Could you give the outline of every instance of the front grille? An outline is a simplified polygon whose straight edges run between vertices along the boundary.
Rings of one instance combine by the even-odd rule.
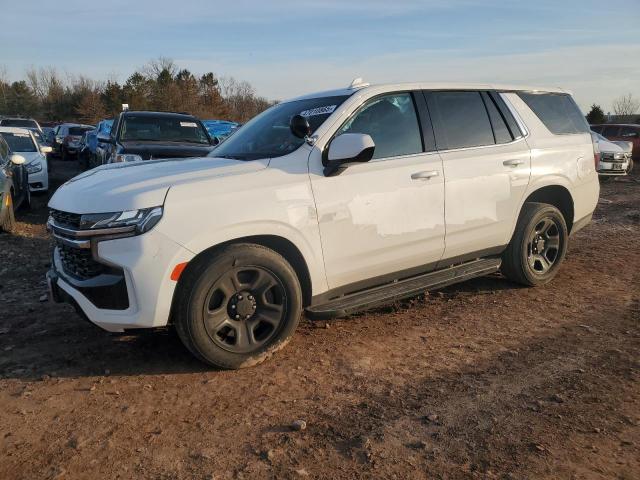
[[[52,209],[50,211],[50,216],[54,219],[57,224],[61,226],[75,229],[79,229],[81,224],[81,215]]]
[[[78,279],[83,280],[89,279],[99,275],[105,272],[106,266],[94,260],[90,249],[84,249],[76,248],[66,245],[57,240],[56,243],[64,272]]]

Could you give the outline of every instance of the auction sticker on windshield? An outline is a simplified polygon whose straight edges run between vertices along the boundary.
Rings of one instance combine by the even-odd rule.
[[[332,105],[328,106],[325,106],[303,111],[299,114],[304,117],[305,117],[321,115],[330,114],[336,109],[337,105]]]
[[[194,122],[180,122],[180,126],[183,127],[190,127],[197,128],[197,124]]]

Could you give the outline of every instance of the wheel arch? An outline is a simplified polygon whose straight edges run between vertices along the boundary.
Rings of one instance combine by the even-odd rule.
[[[312,281],[308,265],[302,253],[294,243],[283,237],[276,235],[252,235],[231,239],[212,246],[198,253],[188,264],[177,283],[173,296],[171,317],[173,317],[173,310],[176,299],[181,286],[181,281],[184,277],[186,273],[195,268],[206,258],[216,254],[217,251],[227,246],[237,244],[256,244],[270,249],[281,255],[291,266],[294,270],[300,283],[303,297],[303,307],[310,305],[312,296]]]
[[[561,185],[547,185],[539,188],[529,194],[524,201],[523,204],[530,202],[536,202],[549,204],[555,206],[562,214],[566,223],[568,232],[570,234],[573,226],[575,211],[573,197],[568,189]]]

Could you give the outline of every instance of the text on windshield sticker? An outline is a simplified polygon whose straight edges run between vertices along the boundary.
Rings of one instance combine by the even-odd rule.
[[[331,114],[336,109],[337,105],[331,105],[329,106],[325,106],[307,110],[301,112],[300,115],[304,117],[308,117],[313,116]]]

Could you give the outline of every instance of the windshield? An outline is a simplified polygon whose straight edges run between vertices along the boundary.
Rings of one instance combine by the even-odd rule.
[[[147,141],[170,142],[181,142],[203,144],[209,145],[209,140],[203,127],[196,120],[182,117],[152,116],[126,116],[120,134],[120,141]]]
[[[298,138],[291,133],[289,125],[292,116],[299,114],[307,118],[313,133],[329,117],[334,110],[346,100],[349,96],[334,96],[300,100],[279,104],[272,107],[259,115],[242,127],[210,153],[209,156],[230,158],[242,160],[251,160],[283,156],[296,150],[304,143],[304,139]]]
[[[0,121],[1,126],[21,127],[32,128],[37,129],[38,127],[37,123],[33,120],[23,119],[4,119]]]
[[[87,131],[93,130],[93,127],[70,127],[69,130],[69,135],[74,136],[82,136]]]
[[[8,144],[12,152],[36,152],[37,150],[36,146],[33,141],[30,135],[26,133],[12,133],[2,132],[1,134]]]

